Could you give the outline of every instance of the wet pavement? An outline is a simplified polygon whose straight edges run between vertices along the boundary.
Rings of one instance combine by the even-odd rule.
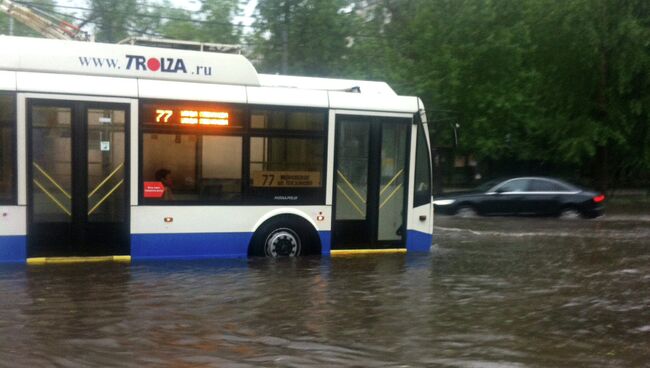
[[[34,266],[0,266],[0,366],[69,367],[103,366],[202,367],[324,367],[409,367],[650,367],[650,216],[620,214],[594,220],[514,219],[491,218],[463,219],[438,217],[431,255],[387,255],[279,260],[232,260],[119,264],[89,264]]]

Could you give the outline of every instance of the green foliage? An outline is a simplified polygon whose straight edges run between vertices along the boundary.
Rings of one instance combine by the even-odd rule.
[[[199,28],[199,40],[206,42],[233,44],[238,44],[242,35],[241,28],[237,27],[233,24],[233,17],[239,13],[240,0],[201,0],[201,13],[205,18],[205,22],[203,22]]]
[[[120,41],[130,35],[138,18],[138,12],[139,8],[136,0],[89,0],[89,6],[91,10],[87,16],[96,25],[95,34],[95,39],[100,42],[107,42],[112,43]]]
[[[356,77],[384,78],[402,93],[421,96],[430,110],[456,111],[461,117],[461,153],[472,153],[481,160],[506,162],[526,161],[559,168],[571,168],[579,174],[596,178],[600,187],[604,188],[619,179],[639,177],[650,179],[649,77],[650,65],[650,2],[643,0],[531,0],[521,1],[499,0],[384,0],[375,2],[371,12],[365,14],[364,30],[366,39],[359,35],[353,47],[352,74]],[[448,124],[444,122],[435,128],[449,133]],[[364,0],[357,3],[362,6],[370,3]]]
[[[252,45],[254,58],[258,60],[259,69],[263,72],[318,76],[326,76],[338,74],[346,62],[345,58],[349,51],[349,38],[351,28],[352,16],[341,10],[348,5],[348,0],[265,0],[258,3],[255,15],[255,31],[248,39]]]

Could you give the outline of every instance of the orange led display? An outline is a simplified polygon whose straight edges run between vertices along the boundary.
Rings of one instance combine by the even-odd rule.
[[[228,126],[230,116],[229,112],[222,111],[192,110],[187,109],[179,110],[163,109],[155,109],[155,122],[159,124],[171,124],[192,125],[221,126]]]
[[[199,124],[206,125],[219,125],[223,126],[228,125],[229,121],[228,122],[229,114],[225,112],[201,111],[199,113],[200,119]]]
[[[228,119],[230,115],[226,112],[222,112],[204,111],[200,111],[198,115],[202,118],[207,118],[224,119]]]
[[[228,124],[228,120],[222,119],[213,119],[203,118],[199,120],[199,124],[202,125],[212,125],[227,126]]]
[[[168,123],[173,114],[173,110],[169,110],[157,109],[156,112],[156,122],[159,123]]]

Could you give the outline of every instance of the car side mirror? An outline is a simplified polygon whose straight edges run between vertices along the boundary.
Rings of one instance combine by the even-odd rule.
[[[495,191],[496,194],[501,194],[505,192],[505,189],[503,188],[497,188]]]

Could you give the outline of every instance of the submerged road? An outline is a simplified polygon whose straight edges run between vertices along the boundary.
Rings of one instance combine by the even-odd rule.
[[[431,255],[388,255],[280,260],[234,260],[124,264],[90,264],[31,266],[0,266],[0,367],[32,366],[221,367],[425,366],[456,367],[650,367],[650,215],[612,215],[592,221],[579,220],[478,218],[474,219],[438,218]]]

